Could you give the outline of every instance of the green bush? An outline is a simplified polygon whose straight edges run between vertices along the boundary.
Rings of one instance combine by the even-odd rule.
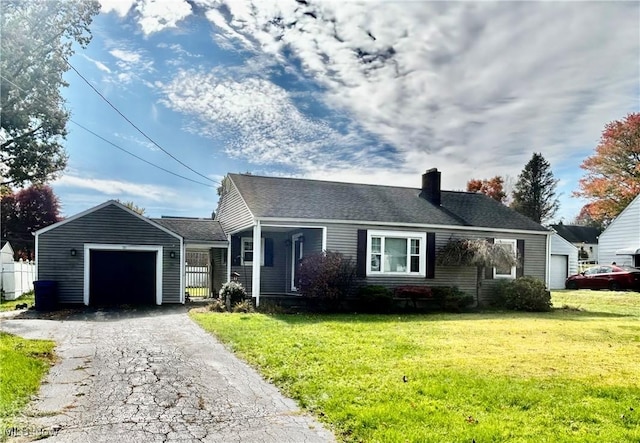
[[[543,312],[551,310],[551,293],[547,290],[543,281],[529,276],[525,276],[509,281],[504,281],[497,284],[495,288],[493,304],[497,307],[520,311]]]
[[[444,311],[449,312],[459,312],[461,311],[473,303],[474,297],[462,291],[456,286],[450,287],[433,287],[432,292],[434,300],[437,300]]]
[[[219,296],[222,301],[228,310],[232,306],[245,300],[247,295],[245,289],[240,282],[231,281],[224,284],[219,292]]]
[[[376,285],[370,285],[359,288],[358,295],[360,299],[360,308],[363,312],[378,313],[388,313],[392,311],[394,303],[393,300],[393,292],[387,287]]]

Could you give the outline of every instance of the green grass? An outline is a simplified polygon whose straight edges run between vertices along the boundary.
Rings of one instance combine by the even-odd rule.
[[[52,341],[44,340],[28,340],[0,331],[0,432],[5,436],[5,429],[16,424],[20,412],[38,390],[42,379],[47,372],[54,359],[53,349],[55,345]]]
[[[305,408],[327,423],[341,440],[352,442],[479,442],[640,442],[640,376],[637,371],[640,352],[640,294],[579,291],[553,293],[556,306],[568,305],[573,309],[557,309],[549,313],[493,313],[383,316],[369,315],[283,315],[192,313],[192,317],[207,330],[213,333]]]
[[[15,300],[8,301],[0,300],[0,312],[6,311],[10,311],[15,310],[16,305],[26,303],[31,307],[35,302],[34,291],[29,291],[31,292],[26,293],[19,297]]]

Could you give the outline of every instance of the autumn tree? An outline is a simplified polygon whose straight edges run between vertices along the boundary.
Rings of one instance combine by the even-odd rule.
[[[74,52],[73,48],[74,42],[85,48],[92,37],[89,29],[93,16],[98,13],[100,6],[96,1],[88,0],[69,1],[61,0],[7,0],[2,2],[2,11],[0,15],[0,27],[2,34],[0,41],[0,122],[0,176],[3,184],[18,186],[28,183],[45,183],[66,167],[67,156],[62,143],[67,135],[66,125],[69,117],[60,90],[68,85],[63,79],[63,75],[69,68],[67,61]]]
[[[549,164],[540,153],[534,153],[531,159],[525,166],[518,178],[514,187],[513,196],[513,200],[511,204],[511,208],[539,223],[542,223],[550,219],[555,213],[559,207],[559,202],[556,196],[555,189],[558,181],[554,177]]]
[[[599,143],[595,149],[595,154],[584,160],[580,167],[588,172],[579,181],[580,190],[575,192],[575,196],[586,198],[590,202],[582,209],[594,220],[605,225],[618,215],[640,192],[640,113],[630,113],[624,119],[611,122],[605,126]]]
[[[35,185],[28,188],[23,189],[15,193],[11,193],[3,196],[1,202],[1,238],[10,242],[13,248],[17,258],[34,260],[35,256],[35,239],[33,232],[60,221],[60,203],[50,186]]]
[[[130,209],[140,215],[144,215],[146,211],[146,209],[142,207],[138,206],[132,201],[122,201],[118,199],[116,200],[124,206]]]
[[[494,178],[480,180],[478,179],[471,179],[467,184],[467,191],[470,192],[482,193],[504,204],[506,198],[506,194],[503,188],[504,180],[501,176],[497,175]]]

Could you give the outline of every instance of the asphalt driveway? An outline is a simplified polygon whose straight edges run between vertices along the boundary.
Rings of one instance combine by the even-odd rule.
[[[4,319],[0,326],[2,330],[27,338],[47,338],[57,341],[56,352],[61,359],[51,370],[36,399],[29,408],[31,429],[60,429],[46,441],[57,442],[328,442],[335,441],[331,433],[307,414],[301,412],[292,400],[284,397],[271,385],[190,320],[182,306],[145,309],[101,311],[76,313],[59,320],[27,319]]]

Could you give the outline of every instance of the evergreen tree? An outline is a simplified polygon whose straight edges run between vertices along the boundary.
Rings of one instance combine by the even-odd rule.
[[[513,196],[513,201],[511,204],[511,208],[539,223],[547,221],[555,214],[559,207],[559,202],[556,196],[555,189],[558,182],[554,177],[549,164],[540,153],[534,153],[530,161],[526,164],[517,181],[514,187]]]

